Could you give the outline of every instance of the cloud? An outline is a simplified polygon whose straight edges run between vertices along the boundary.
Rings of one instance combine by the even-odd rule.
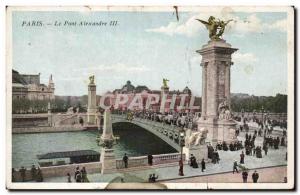
[[[272,23],[264,23],[256,14],[252,14],[244,18],[235,15],[230,12],[225,13],[217,13],[213,16],[222,20],[226,20],[233,19],[233,22],[230,22],[224,32],[239,33],[258,33],[266,31],[274,30],[285,31],[286,29],[286,19],[276,21]],[[171,36],[178,34],[179,35],[183,35],[189,37],[195,36],[201,32],[205,30],[205,26],[200,23],[195,19],[207,20],[212,13],[202,13],[200,14],[194,15],[189,18],[183,23],[171,22],[167,25],[158,27],[159,28],[146,29],[146,32],[152,32],[165,34]]]
[[[126,65],[122,63],[116,63],[118,64],[108,65],[100,65],[93,67],[88,67],[75,69],[74,71],[97,72],[114,72],[118,73],[125,72],[138,73],[150,71],[150,70],[148,67],[144,66]]]
[[[237,52],[232,55],[232,59],[235,64],[246,64],[244,63],[249,64],[254,63],[258,61],[257,57],[252,53],[241,53]]]
[[[177,34],[184,35],[190,37],[194,36],[198,33],[201,28],[204,29],[204,26],[200,26],[202,25],[197,21],[195,20],[196,18],[196,16],[192,16],[184,23],[180,24],[176,22],[171,22],[166,26],[162,26],[158,28],[150,29],[146,29],[146,32],[153,32],[166,34],[170,36],[174,36],[172,35]]]
[[[279,20],[274,23],[270,24],[267,25],[267,28],[271,30],[279,30],[285,32],[286,32],[287,26],[287,20],[285,19],[281,19],[283,20]]]

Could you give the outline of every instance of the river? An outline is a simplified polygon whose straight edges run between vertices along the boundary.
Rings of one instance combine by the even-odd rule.
[[[91,131],[52,133],[44,133],[22,134],[12,134],[12,168],[18,168],[22,166],[27,167],[31,167],[32,163],[37,165],[38,160],[36,155],[52,152],[66,151],[83,150],[91,150],[100,151],[100,146],[97,145],[96,136],[100,132],[96,130]],[[173,148],[156,136],[145,130],[132,124],[126,123],[120,123],[113,126],[115,136],[116,135],[121,137],[116,146],[114,146],[116,158],[122,158],[125,152],[130,157],[151,154],[160,154],[177,152]]]

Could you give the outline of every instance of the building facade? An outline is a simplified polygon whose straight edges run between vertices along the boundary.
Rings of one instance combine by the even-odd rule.
[[[12,69],[12,98],[14,99],[18,99],[39,100],[54,100],[55,98],[54,91],[55,93],[55,85],[53,81],[52,75],[50,75],[48,85],[47,85],[40,83],[40,74],[34,75],[22,74],[18,74],[20,73]]]
[[[104,95],[109,97],[111,98],[106,98],[104,102],[105,105],[115,105],[117,96],[119,94],[126,95],[128,99],[129,100],[125,103],[119,105],[118,109],[124,110],[128,109],[128,108],[135,96],[139,95],[142,99],[144,109],[145,108],[148,97],[151,94],[156,94],[160,96],[159,102],[155,104],[151,104],[150,109],[156,112],[160,112],[160,111],[162,96],[161,90],[152,90],[150,89],[146,86],[138,86],[136,87],[132,85],[130,81],[127,81],[127,82],[122,88],[118,89],[116,89],[112,92],[108,92]],[[164,112],[168,112],[177,111],[177,107],[180,105],[181,101],[181,95],[185,94],[186,96],[184,103],[185,107],[185,108],[180,111],[183,112],[188,112],[190,111],[189,106],[191,100],[192,94],[191,90],[187,87],[185,87],[182,91],[178,90],[174,90],[165,92],[166,94],[166,99],[172,99],[173,96],[176,95],[176,98],[174,108],[170,108],[170,103],[166,103],[164,107]],[[136,106],[132,109],[140,110],[140,108]],[[200,110],[194,110],[193,112],[198,111]]]

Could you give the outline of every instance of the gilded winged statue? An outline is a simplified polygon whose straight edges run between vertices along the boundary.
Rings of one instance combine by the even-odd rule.
[[[89,77],[90,83],[90,84],[94,84],[94,75],[93,75]]]
[[[170,80],[163,78],[163,87],[167,88],[168,87],[167,82]]]
[[[219,20],[221,19],[215,20],[217,19],[213,16],[210,16],[208,20],[208,21],[201,20],[199,19],[195,19],[205,25],[209,32],[209,38],[212,40],[217,40],[221,39],[220,37],[222,36],[225,30],[226,25],[233,20],[223,21]]]

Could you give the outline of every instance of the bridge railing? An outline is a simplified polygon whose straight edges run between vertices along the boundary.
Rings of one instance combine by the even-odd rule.
[[[148,162],[147,160],[147,156],[142,156],[138,157],[132,157],[128,159],[128,168],[134,167],[145,166],[146,166]],[[119,169],[125,168],[125,164],[123,160],[121,159],[117,159],[116,162],[116,168]]]
[[[181,156],[181,154],[179,153],[171,153],[169,154],[165,154],[153,155],[153,165],[163,164],[170,163],[178,162],[180,160]],[[128,159],[128,168],[137,167],[147,166],[148,164],[148,157],[146,156],[141,156],[139,157],[132,157]],[[121,169],[125,168],[125,164],[122,159],[117,159],[116,162],[116,167],[117,169]],[[184,153],[182,158],[185,159],[185,155]]]
[[[172,154],[167,154],[153,155],[153,164],[160,164],[169,163],[178,162],[180,160],[181,156],[181,154],[179,153],[170,153]],[[182,159],[185,159],[185,154],[182,154]]]

